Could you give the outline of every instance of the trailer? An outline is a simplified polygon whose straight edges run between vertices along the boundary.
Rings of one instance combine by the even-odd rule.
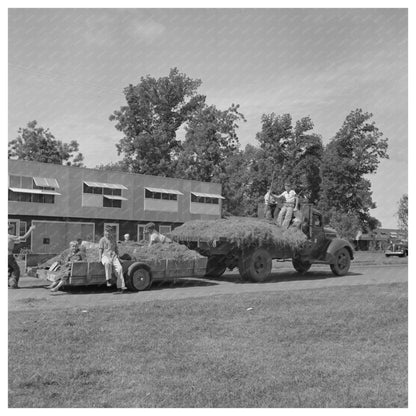
[[[180,228],[174,230],[171,234],[174,240],[203,255],[208,257],[207,268],[207,275],[213,277],[219,277],[228,269],[238,268],[240,274],[243,279],[258,282],[266,281],[271,273],[273,259],[281,261],[291,261],[293,266],[298,273],[304,273],[308,271],[312,264],[328,264],[335,275],[342,276],[348,273],[354,250],[352,245],[346,240],[338,238],[335,230],[323,226],[322,216],[320,212],[314,208],[313,204],[303,202],[300,207],[301,219],[300,227],[306,238],[299,248],[294,249],[284,243],[280,244],[261,243],[245,245],[238,245],[225,236],[217,239],[206,239],[202,236],[196,236],[188,238],[181,237]],[[238,227],[244,228],[244,222],[242,218]],[[269,221],[271,227],[278,227],[277,225]],[[206,229],[206,222],[201,229]]]
[[[206,275],[207,257],[202,257],[191,260],[178,260],[164,259],[156,261],[152,260],[124,260],[120,259],[127,288],[132,291],[142,291],[148,289],[153,282],[162,281],[170,281],[182,278],[199,277]],[[105,272],[104,267],[101,262],[82,262],[72,262],[69,279],[66,287],[83,286],[102,285],[106,285]],[[56,271],[43,269],[38,269],[36,272],[37,277],[51,281],[54,281],[59,275],[59,270]],[[116,284],[116,278],[113,274],[112,279],[112,283]]]

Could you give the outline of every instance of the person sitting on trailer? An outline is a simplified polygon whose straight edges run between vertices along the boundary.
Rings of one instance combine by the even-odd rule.
[[[104,265],[105,271],[106,283],[109,288],[111,285],[112,270],[114,266],[117,277],[117,288],[120,290],[116,293],[126,293],[127,289],[124,279],[122,267],[118,255],[118,247],[117,242],[113,236],[111,226],[105,226],[104,232],[104,236],[100,239],[99,244],[99,256],[103,265]]]
[[[82,261],[86,259],[80,249],[78,241],[74,240],[75,241],[71,241],[69,246],[70,250],[68,254],[64,259],[61,264],[57,266],[56,270],[59,272],[55,280],[51,285],[47,286],[47,288],[51,289],[51,292],[56,292],[64,285],[68,284],[72,266],[72,262]]]
[[[156,243],[168,243],[172,241],[169,238],[155,230],[155,224],[152,222],[149,223],[145,225],[145,231],[144,229],[145,234],[150,234],[149,237],[149,242],[148,246],[150,247],[152,245]]]
[[[9,273],[8,282],[8,286],[13,289],[19,289],[18,284],[20,276],[20,269],[14,257],[13,252],[14,247],[16,243],[19,243],[27,239],[35,228],[34,224],[28,230],[25,235],[21,236],[17,236],[10,233],[13,232],[13,226],[10,222],[8,225],[8,275]]]

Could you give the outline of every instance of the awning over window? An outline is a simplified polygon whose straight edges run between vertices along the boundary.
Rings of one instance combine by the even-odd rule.
[[[182,195],[184,194],[177,190],[168,189],[156,188],[146,187],[144,188],[150,191],[151,192],[160,193],[171,194]]]
[[[129,199],[119,196],[107,195],[103,195],[105,199],[106,198],[110,200],[119,200],[126,201]]]
[[[34,189],[18,188],[10,188],[8,189],[14,192],[27,193],[32,194],[36,194],[55,195],[61,195],[61,194],[55,191],[49,190]]]
[[[84,183],[88,186],[92,187],[96,187],[112,189],[123,189],[127,190],[128,188],[123,185],[119,184],[103,183],[88,181],[84,181]]]
[[[205,197],[221,199],[225,199],[224,197],[218,194],[213,194],[197,192],[190,192],[194,195],[198,197]]]
[[[54,178],[32,177],[35,183],[37,186],[48,187],[59,188],[59,185],[56,179]]]

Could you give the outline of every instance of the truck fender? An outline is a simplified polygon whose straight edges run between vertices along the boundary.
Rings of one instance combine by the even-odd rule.
[[[331,240],[326,252],[326,259],[329,263],[333,263],[335,259],[335,253],[341,249],[342,248],[346,248],[348,251],[350,255],[351,260],[353,260],[353,251],[354,251],[353,247],[347,240],[335,238],[335,239]]]

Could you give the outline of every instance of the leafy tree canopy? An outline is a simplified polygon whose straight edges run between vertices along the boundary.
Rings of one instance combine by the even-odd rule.
[[[8,149],[8,157],[11,159],[16,159],[43,162],[48,163],[61,164],[77,166],[82,166],[83,156],[81,153],[77,153],[79,148],[77,141],[73,140],[69,143],[64,143],[60,140],[56,140],[54,136],[48,129],[39,126],[35,120],[28,123],[25,128],[19,128],[17,138],[9,142]]]
[[[180,147],[180,143],[176,137],[176,132],[183,123],[188,120],[192,113],[203,105],[205,101],[205,96],[197,94],[197,89],[201,84],[201,80],[194,80],[179,72],[177,68],[172,68],[168,76],[156,79],[150,76],[142,77],[139,84],[126,86],[124,93],[127,104],[116,111],[110,116],[110,120],[115,121],[115,127],[125,134],[117,146],[118,154],[124,157],[123,161],[130,171],[136,173],[170,176],[174,174],[173,170],[172,159]]]
[[[363,112],[360,108],[349,114],[335,137],[325,148],[321,168],[322,181],[320,207],[324,213],[329,213],[333,208],[340,212],[351,214],[357,216],[364,230],[373,227],[376,223],[368,213],[370,209],[375,208],[375,204],[372,200],[371,183],[363,176],[375,173],[381,158],[388,158],[387,150],[388,144],[388,139],[382,139],[383,135],[376,126],[374,122],[370,122],[372,114]]]

